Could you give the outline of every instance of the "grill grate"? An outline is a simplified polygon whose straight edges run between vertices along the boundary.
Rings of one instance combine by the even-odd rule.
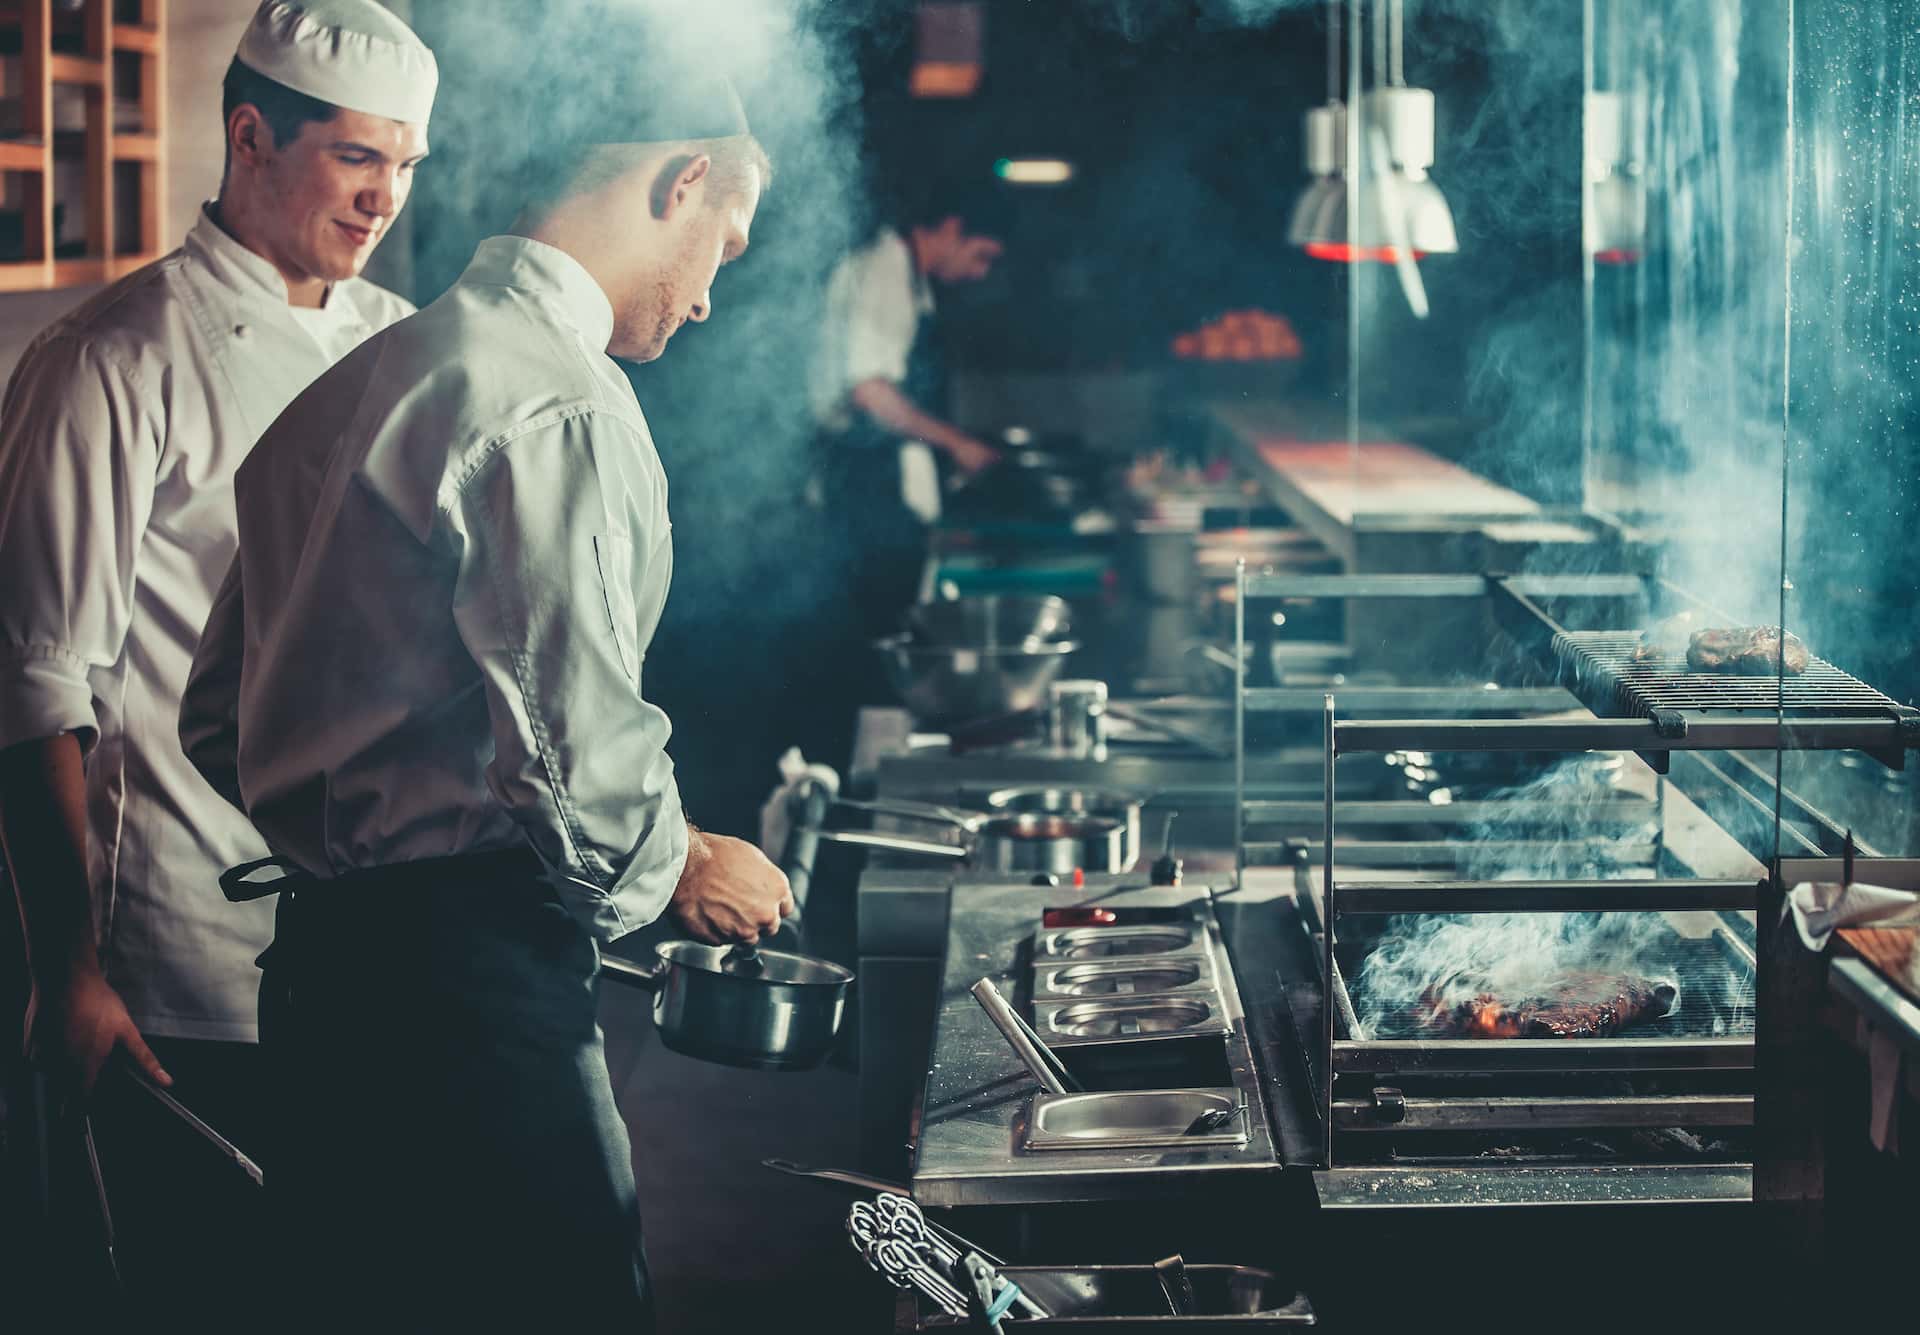
[[[1673,976],[1679,988],[1679,1010],[1661,1018],[1632,1026],[1622,1036],[1643,1039],[1681,1039],[1752,1036],[1755,1026],[1755,986],[1750,972],[1732,965],[1712,938],[1681,938],[1676,935],[1664,945],[1662,962],[1645,970],[1647,976],[1657,978]],[[1372,1037],[1382,1040],[1432,1038],[1419,1008],[1409,1003],[1403,1011],[1396,1007],[1376,1027]],[[1355,1004],[1365,1011],[1368,998],[1356,991]]]
[[[1657,711],[1678,710],[1773,713],[1781,707],[1793,717],[1899,717],[1902,711],[1897,702],[1822,659],[1811,656],[1806,672],[1780,680],[1774,676],[1751,677],[1686,671],[1684,652],[1639,662],[1634,656],[1642,640],[1637,632],[1560,631],[1552,640],[1566,683],[1601,714],[1650,717]]]

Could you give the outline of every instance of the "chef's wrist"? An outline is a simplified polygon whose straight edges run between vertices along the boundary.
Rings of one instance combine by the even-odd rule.
[[[687,853],[681,878],[683,881],[695,874],[712,857],[712,850],[708,837],[689,818],[686,822],[688,844]]]

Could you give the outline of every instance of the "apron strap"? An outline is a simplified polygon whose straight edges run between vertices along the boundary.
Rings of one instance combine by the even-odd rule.
[[[220,887],[226,899],[234,903],[249,902],[290,888],[287,883],[308,881],[313,879],[296,865],[276,857],[270,856],[242,864],[222,872],[218,878]],[[282,874],[267,880],[256,881],[249,879],[253,873],[270,868],[278,869]]]

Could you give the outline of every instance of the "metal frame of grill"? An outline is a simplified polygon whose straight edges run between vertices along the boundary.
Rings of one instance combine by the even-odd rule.
[[[1908,709],[1821,659],[1812,681],[1791,686],[1783,712],[1781,677],[1723,677],[1708,685],[1710,674],[1650,673],[1633,678],[1632,695],[1621,697],[1622,676],[1605,670],[1599,657],[1581,650],[1586,632],[1570,632],[1538,605],[1541,597],[1627,600],[1658,610],[1688,609],[1726,625],[1732,621],[1670,584],[1640,575],[1528,576],[1358,574],[1354,575],[1239,575],[1235,636],[1245,650],[1245,600],[1293,598],[1481,599],[1490,601],[1496,620],[1596,718],[1427,718],[1351,719],[1340,724],[1349,751],[1591,750],[1637,752],[1657,773],[1666,773],[1676,752],[1766,750],[1859,750],[1894,769],[1904,768],[1906,751],[1920,748],[1920,711]],[[1245,713],[1299,707],[1298,691],[1247,689],[1243,670],[1236,682],[1236,733],[1243,736]],[[1753,704],[1755,686],[1774,688],[1772,704]]]
[[[1664,776],[1668,753],[1804,745],[1902,749],[1911,736],[1897,706],[1834,668],[1832,672],[1868,695],[1829,691],[1820,704],[1862,699],[1851,714],[1829,707],[1784,729],[1776,707],[1759,718],[1724,709],[1635,711],[1636,717],[1587,720],[1522,718],[1341,721],[1333,694],[1324,694],[1322,823],[1318,838],[1249,838],[1248,827],[1300,817],[1299,803],[1247,803],[1244,781],[1246,711],[1282,705],[1246,688],[1244,667],[1236,682],[1236,781],[1240,865],[1291,865],[1304,892],[1321,869],[1322,911],[1314,915],[1311,893],[1299,895],[1321,948],[1320,1061],[1308,1060],[1322,1119],[1321,1161],[1330,1171],[1344,1168],[1335,1135],[1747,1126],[1753,1124],[1753,1033],[1716,1036],[1649,1027],[1630,1036],[1596,1040],[1456,1039],[1363,1036],[1336,950],[1342,914],[1717,911],[1723,918],[1757,909],[1765,882],[1677,877],[1657,839],[1629,850],[1652,879],[1343,882],[1337,861],[1400,869],[1446,869],[1461,847],[1444,839],[1336,841],[1337,761],[1341,755],[1399,750],[1638,751]],[[1511,590],[1532,627],[1566,633],[1530,603],[1543,582],[1460,576],[1248,576],[1242,568],[1237,584],[1236,637],[1243,647],[1249,600],[1287,597],[1500,598]],[[1737,932],[1721,929],[1703,944],[1714,954],[1696,966],[1718,971],[1692,986],[1755,990],[1755,950]],[[1609,575],[1550,590],[1616,597],[1645,596],[1645,580]],[[1363,834],[1403,817],[1450,823],[1432,812],[1375,813],[1361,807]],[[1592,709],[1594,673],[1561,673],[1561,685]],[[1595,1078],[1644,1077],[1650,1088],[1596,1093]],[[1530,845],[1520,839],[1505,850],[1527,859]]]

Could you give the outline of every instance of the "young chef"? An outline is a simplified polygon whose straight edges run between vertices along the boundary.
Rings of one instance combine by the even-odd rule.
[[[871,641],[898,629],[901,616],[924,592],[930,528],[941,511],[937,449],[960,474],[977,473],[999,458],[994,449],[943,418],[943,387],[935,347],[935,284],[952,285],[985,280],[1003,249],[999,240],[973,231],[958,214],[924,210],[900,229],[882,224],[867,243],[841,259],[829,279],[821,336],[810,367],[809,393],[816,430],[815,503],[831,516],[836,545],[830,586],[847,590],[850,606],[816,620],[813,645],[796,659],[819,667],[793,680],[782,720],[809,758],[843,769],[849,764],[853,722],[859,706],[890,699]]]
[[[425,141],[437,75],[433,56],[407,27],[372,0],[269,0],[252,16],[225,80],[226,169],[218,198],[205,206],[181,249],[121,280],[40,335],[14,372],[0,419],[0,770],[0,828],[25,923],[32,983],[28,1040],[33,1055],[89,1088],[116,1048],[162,1083],[179,1076],[181,1096],[210,1122],[258,1153],[257,958],[272,933],[266,905],[235,911],[216,886],[222,869],[264,851],[249,824],[218,797],[180,753],[175,720],[198,632],[235,549],[231,475],[254,441],[295,394],[360,341],[413,309],[404,300],[356,277],[406,202]],[[136,1138],[179,1131],[156,1106],[116,1081],[95,1112],[130,1288],[151,1272],[183,1291],[210,1270],[231,1265],[194,1226],[198,1192],[163,1185],[176,1142],[148,1151]]]
[[[660,80],[636,53],[611,86],[541,102],[538,151],[546,174],[512,233],[484,240],[460,280],[430,307],[371,340],[292,403],[236,475],[240,546],[199,646],[179,728],[188,755],[291,866],[264,982],[265,1040],[291,1124],[269,1185],[294,1233],[287,1253],[318,1318],[374,1309],[399,1328],[607,1316],[637,1330],[650,1320],[634,1178],[595,1020],[597,948],[670,910],[701,939],[754,941],[793,910],[785,877],[750,844],[697,832],[681,812],[664,713],[643,696],[643,663],[668,590],[673,551],[662,468],[629,382],[612,357],[648,362],[684,324],[708,319],[716,269],[743,253],[768,167],[729,86]]]

